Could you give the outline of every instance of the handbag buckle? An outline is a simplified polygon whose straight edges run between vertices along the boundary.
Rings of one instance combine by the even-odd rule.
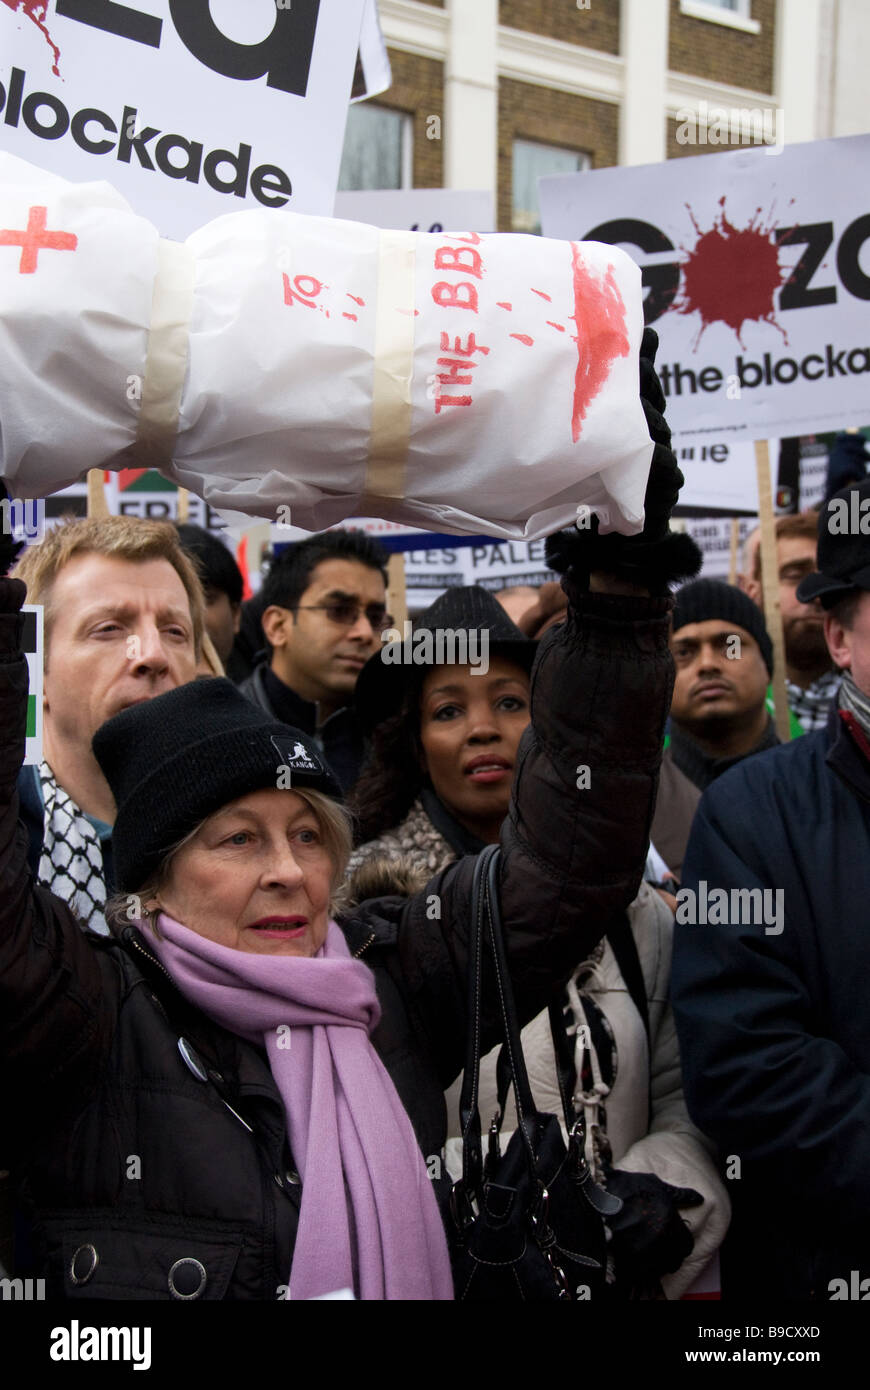
[[[502,1120],[501,1112],[497,1109],[491,1122],[488,1132],[488,1138],[487,1155],[484,1167],[484,1180],[488,1181],[493,1179],[497,1166],[501,1159],[500,1136],[500,1127]]]
[[[472,1225],[476,1219],[471,1198],[463,1181],[459,1179],[454,1183],[450,1193],[449,1204],[452,1219],[460,1236]]]
[[[554,1257],[554,1250],[556,1243],[555,1233],[549,1223],[548,1215],[549,1209],[549,1193],[546,1187],[539,1182],[537,1199],[530,1212],[529,1218],[535,1240],[547,1260],[558,1290],[558,1300],[570,1301],[572,1297],[566,1274]]]

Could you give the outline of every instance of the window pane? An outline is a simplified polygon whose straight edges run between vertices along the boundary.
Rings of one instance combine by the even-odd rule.
[[[410,119],[407,115],[366,103],[350,105],[348,115],[338,187],[342,190],[383,189],[400,189],[403,185],[403,142]]]
[[[588,155],[517,139],[513,146],[513,204],[512,229],[517,232],[541,233],[537,184],[538,178],[551,175],[565,174],[588,168],[590,161]]]

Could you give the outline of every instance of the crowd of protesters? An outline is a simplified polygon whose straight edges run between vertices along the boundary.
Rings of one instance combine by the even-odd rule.
[[[464,1239],[455,1194],[468,1186],[468,1119],[462,1105],[476,864],[498,845],[497,888],[525,1062],[539,1110],[560,1113],[567,1050],[583,1180],[603,1194],[602,1296],[615,1300],[682,1297],[721,1286],[722,1299],[830,1299],[864,1260],[870,1211],[870,1041],[862,987],[870,958],[864,921],[870,883],[870,537],[830,524],[838,499],[870,506],[870,482],[852,481],[814,513],[778,519],[776,561],[786,669],[778,674],[762,607],[761,548],[750,545],[740,586],[696,577],[701,557],[668,523],[680,484],[647,337],[640,382],[655,450],[640,537],[561,532],[547,542],[552,582],[495,596],[473,586],[449,590],[414,621],[414,639],[431,636],[429,659],[391,659],[386,553],[363,533],[340,528],[284,548],[249,601],[230,550],[198,527],[122,518],[62,522],[22,554],[1,534],[0,627],[0,1032],[3,1114],[0,1273],[46,1278],[50,1298],[279,1298],[448,1299],[469,1293],[454,1287],[450,1250]],[[502,1082],[500,1011],[491,978],[481,996],[479,1109],[494,1164],[524,1119]],[[27,689],[19,612],[23,601],[45,605],[44,754],[39,766],[22,766]],[[785,677],[793,738],[782,744],[772,714],[771,681]],[[439,656],[438,633],[451,633],[451,655]]]

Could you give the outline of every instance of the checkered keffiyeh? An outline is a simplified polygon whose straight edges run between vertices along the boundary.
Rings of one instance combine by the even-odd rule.
[[[834,670],[823,675],[805,689],[786,679],[787,698],[790,709],[806,733],[823,729],[826,725],[831,702],[840,685],[842,672]]]
[[[39,866],[38,883],[49,889],[69,905],[85,925],[101,935],[109,935],[104,913],[107,897],[102,850],[97,832],[92,824],[63,788],[59,786],[49,765],[44,761],[38,766],[45,809],[43,846]]]

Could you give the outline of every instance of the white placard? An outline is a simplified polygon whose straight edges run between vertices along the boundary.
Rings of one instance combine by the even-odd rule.
[[[182,239],[211,218],[247,207],[283,207],[296,212],[331,214],[365,0],[243,0],[190,0],[185,4],[163,0],[50,0],[44,4],[0,5],[0,147],[74,181],[106,179],[168,237]]]
[[[43,605],[23,605],[21,612],[25,615],[24,638],[24,647],[28,670],[28,705],[26,746],[24,765],[38,765],[43,759],[43,662],[44,644]]]
[[[341,191],[335,195],[335,217],[361,222],[387,229],[413,230],[422,232],[461,231],[487,233],[496,230],[493,192],[446,189],[401,189],[403,190]]]
[[[737,440],[806,434],[865,422],[870,374],[870,135],[786,146],[777,156],[760,148],[682,159],[637,168],[612,168],[540,180],[543,227],[546,236],[595,239],[620,245],[643,266],[646,316],[661,338],[656,365],[668,398],[668,416],[673,430],[701,441],[725,435]]]

